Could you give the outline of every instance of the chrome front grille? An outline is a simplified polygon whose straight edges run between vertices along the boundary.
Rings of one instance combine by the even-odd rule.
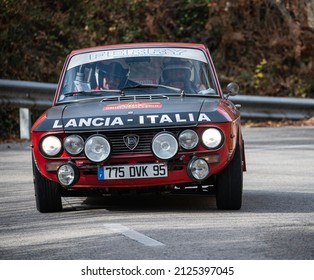
[[[157,133],[164,131],[168,131],[176,135],[178,134],[180,130],[178,129],[156,130],[156,129],[151,130],[147,129],[149,130],[125,131],[114,132],[109,132],[103,133],[109,140],[111,144],[112,148],[112,152],[113,154],[132,153],[150,153],[151,151],[151,144],[154,137]],[[139,142],[138,144],[134,150],[129,149],[124,142],[124,141],[123,137],[130,134],[134,134],[138,136],[139,136]]]

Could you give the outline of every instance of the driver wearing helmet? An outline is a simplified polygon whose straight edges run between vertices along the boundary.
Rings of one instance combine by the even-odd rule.
[[[117,62],[111,62],[110,64],[106,65],[102,65],[98,67],[98,85],[99,89],[119,89],[124,88],[126,84],[129,76],[129,69],[127,69],[123,68],[121,64]]]
[[[163,84],[169,86],[181,89],[186,91],[190,93],[195,93],[195,91],[192,87],[191,80],[190,82],[191,74],[191,64],[187,61],[178,60],[174,60],[167,63],[163,67],[161,80]]]

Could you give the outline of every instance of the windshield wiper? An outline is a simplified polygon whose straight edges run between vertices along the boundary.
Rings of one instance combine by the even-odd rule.
[[[65,97],[72,96],[80,95],[81,96],[94,96],[101,95],[101,92],[97,91],[77,91],[75,92],[67,92],[63,94]]]
[[[128,90],[137,89],[142,88],[140,89],[151,88],[158,88],[158,85],[152,84],[135,84],[137,85],[127,86],[122,88],[121,90]]]
[[[182,90],[178,88],[168,86],[164,85],[156,84],[136,84],[136,85],[124,87],[125,88],[121,88],[122,91],[126,90],[139,89],[151,89],[149,88],[155,89],[160,88],[164,88],[178,92],[182,92]]]
[[[83,91],[71,92],[67,92],[63,94],[65,97],[72,96],[80,95],[81,96],[101,96],[103,92],[109,92],[120,93],[121,95],[121,90],[117,90],[119,89],[115,90],[97,90]]]

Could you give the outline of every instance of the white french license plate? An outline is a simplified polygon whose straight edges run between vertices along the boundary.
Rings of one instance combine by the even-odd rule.
[[[149,178],[168,177],[168,170],[166,164],[137,164],[135,165],[123,165],[109,166],[105,166],[98,168],[98,180],[126,179]]]

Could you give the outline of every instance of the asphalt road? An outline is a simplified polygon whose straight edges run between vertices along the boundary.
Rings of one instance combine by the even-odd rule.
[[[13,145],[9,144],[0,146],[0,259],[4,260],[21,259],[25,260],[36,259],[113,259],[117,260],[170,259],[199,259],[232,260],[253,259],[314,260],[314,127],[258,128],[244,128],[244,135],[246,143],[247,171],[244,176],[244,193],[243,206],[240,211],[217,211],[214,197],[168,195],[131,197],[118,199],[108,198],[95,199],[71,198],[64,199],[65,211],[58,213],[40,214],[35,208],[32,178],[30,149],[24,144]]]

